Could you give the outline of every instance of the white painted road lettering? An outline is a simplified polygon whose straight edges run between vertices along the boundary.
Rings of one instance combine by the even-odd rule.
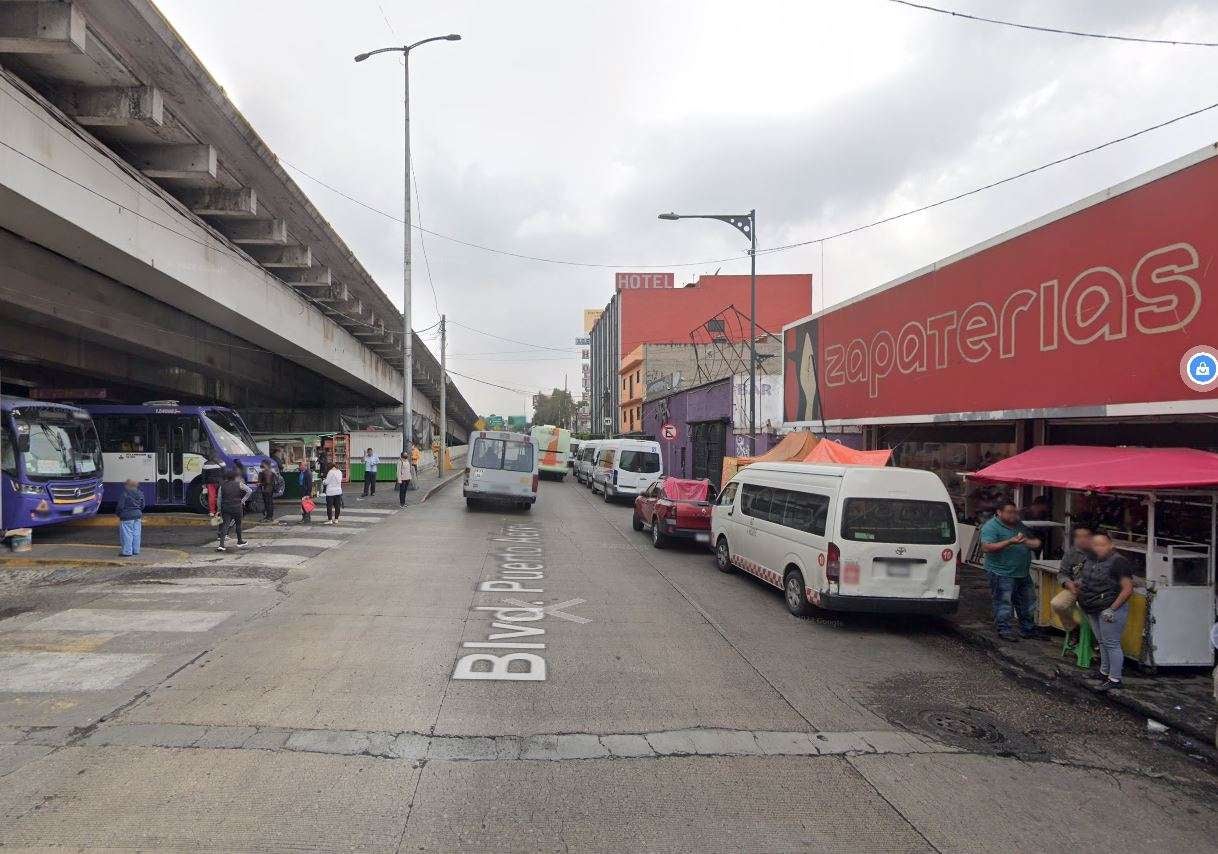
[[[541,601],[527,601],[512,597],[497,604],[475,606],[473,611],[492,616],[485,642],[463,642],[462,648],[468,650],[535,650],[539,652],[468,652],[458,658],[451,679],[458,680],[545,681],[547,672],[546,660],[540,652],[546,649],[544,627],[533,625],[551,614]],[[491,556],[497,561],[497,578],[479,583],[479,593],[528,594],[544,594],[545,568],[540,528],[532,524],[511,523],[494,539]]]

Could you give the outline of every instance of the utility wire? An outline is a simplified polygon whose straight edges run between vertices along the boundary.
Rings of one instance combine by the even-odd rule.
[[[1147,44],[1178,46],[1207,47],[1218,47],[1218,42],[1210,42],[1170,39],[1161,39],[1079,31],[1027,24],[981,16],[905,0],[888,0],[888,2],[907,7],[950,16],[972,21],[1053,34]]]
[[[505,386],[478,378],[466,375],[455,371],[449,368],[447,372],[451,375],[460,377],[464,379],[523,395],[528,395],[532,393],[531,391],[514,388]]]
[[[485,336],[502,340],[521,345],[538,349],[560,352],[567,352],[569,348],[550,347],[516,339],[506,337],[474,328],[451,319],[447,322],[459,327]]]
[[[1142,129],[989,183],[936,201],[861,225],[817,238],[758,250],[758,254],[775,253],[799,247],[822,243],[849,235],[938,207],[1012,182],[1036,173],[1143,135],[1218,108],[1217,102]]]
[[[920,213],[972,196],[1141,136],[1218,108],[1218,103],[1213,103],[1119,137],[951,196],[841,231],[798,242],[757,249],[757,255],[771,254],[809,245],[819,244],[850,235]],[[747,255],[693,262],[683,262],[666,264],[596,263],[575,261],[533,256],[474,243],[412,225],[412,227],[436,237],[479,250],[537,262],[579,267],[618,269],[665,269],[704,266],[746,259]],[[280,162],[307,178],[358,205],[400,223],[400,218],[372,206],[331,186],[287,162]],[[528,346],[537,346],[524,342],[515,341]]]
[[[438,298],[434,284],[424,234],[420,231],[420,243],[424,260],[429,285],[433,298],[433,303],[437,315],[441,314],[438,302]],[[417,180],[412,159],[410,166],[411,181],[418,213],[418,218],[421,224],[423,218]],[[411,239],[408,234],[405,239]]]

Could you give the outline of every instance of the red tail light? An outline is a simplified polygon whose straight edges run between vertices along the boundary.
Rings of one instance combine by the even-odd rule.
[[[539,474],[535,473],[532,477],[531,489],[535,494],[538,490],[539,484]]]
[[[828,581],[836,582],[840,582],[841,561],[840,550],[836,543],[829,542],[827,550],[826,577]]]

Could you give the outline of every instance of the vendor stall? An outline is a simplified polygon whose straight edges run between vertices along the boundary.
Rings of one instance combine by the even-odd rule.
[[[1126,653],[1148,666],[1212,666],[1214,652],[1208,637],[1215,613],[1215,543],[1218,539],[1218,455],[1193,449],[1071,446],[1041,446],[998,462],[968,476],[982,482],[1051,487],[1064,492],[1064,501],[1053,503],[1062,510],[1063,521],[1040,523],[1043,527],[1086,524],[1111,536],[1115,546],[1135,567],[1137,589],[1123,641]],[[1032,563],[1039,587],[1043,625],[1055,622],[1047,603],[1060,587],[1057,581],[1058,559],[1046,551]]]

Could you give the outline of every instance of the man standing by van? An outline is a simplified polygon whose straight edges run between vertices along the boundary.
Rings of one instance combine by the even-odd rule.
[[[1037,635],[1035,624],[1035,586],[1030,574],[1031,554],[1042,545],[1020,522],[1019,511],[1012,501],[1002,501],[996,514],[982,526],[980,534],[984,555],[984,566],[990,586],[996,628],[1000,638],[1007,641],[1018,641],[1020,637],[1031,638]],[[1019,635],[1012,630],[1011,619],[1013,610],[1017,614],[1019,621]]]

